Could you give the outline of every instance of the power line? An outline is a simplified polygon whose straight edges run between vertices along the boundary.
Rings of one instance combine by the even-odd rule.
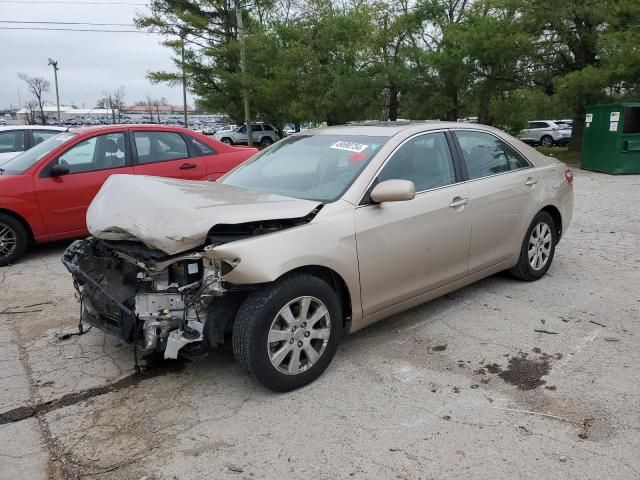
[[[0,23],[15,24],[41,24],[64,25],[78,25],[101,26],[121,26],[134,27],[134,24],[120,23],[102,23],[80,22],[75,22],[53,21],[30,21],[8,20],[0,20]]]
[[[60,31],[83,32],[94,32],[117,33],[126,33],[149,34],[160,34],[157,32],[144,31],[136,30],[123,30],[101,29],[81,29],[45,27],[16,27],[0,26],[0,30],[18,30],[41,31]]]
[[[81,6],[84,5],[107,5],[105,6],[114,5],[143,6],[148,6],[148,3],[119,2],[107,2],[87,1],[79,2],[56,0],[0,0],[0,3],[23,4],[54,4],[77,5]]]

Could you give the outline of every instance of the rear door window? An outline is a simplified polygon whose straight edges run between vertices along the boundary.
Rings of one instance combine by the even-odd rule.
[[[511,147],[495,136],[484,132],[470,131],[455,131],[454,133],[461,148],[467,168],[469,179],[476,179],[490,176],[515,170],[529,166],[528,162],[518,153]]]
[[[9,130],[11,131],[0,132],[0,153],[20,152],[25,150],[25,130]]]
[[[138,160],[138,164],[143,164],[175,160],[189,157],[187,145],[180,133],[172,132],[144,131],[134,132],[134,137]]]
[[[41,130],[32,130],[33,143],[33,147],[34,146],[51,137],[60,133],[59,131]]]
[[[196,152],[196,154],[206,156],[211,155],[215,155],[217,152],[213,148],[206,144],[192,137],[187,136],[188,141],[190,142],[193,148],[192,150]]]

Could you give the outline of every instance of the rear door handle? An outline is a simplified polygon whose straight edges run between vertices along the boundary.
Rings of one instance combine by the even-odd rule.
[[[183,163],[179,168],[179,169],[184,170],[192,169],[197,167],[197,165],[192,163]]]
[[[462,207],[463,206],[467,204],[468,204],[469,200],[468,198],[455,197],[449,205],[449,207],[454,208]]]
[[[528,177],[526,181],[525,180],[525,185],[532,186],[537,184],[538,183],[538,179],[532,178],[533,177]]]

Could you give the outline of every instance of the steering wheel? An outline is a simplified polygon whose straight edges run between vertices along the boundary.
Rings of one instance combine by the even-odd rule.
[[[64,165],[62,166],[66,166],[68,167],[69,165],[67,161],[61,158],[59,160],[59,164]]]

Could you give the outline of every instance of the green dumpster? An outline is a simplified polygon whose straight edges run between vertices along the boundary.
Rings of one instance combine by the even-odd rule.
[[[581,159],[581,168],[601,172],[613,174],[627,174],[640,173],[640,103],[617,103],[619,104],[600,105],[587,107],[587,111],[583,133]]]

